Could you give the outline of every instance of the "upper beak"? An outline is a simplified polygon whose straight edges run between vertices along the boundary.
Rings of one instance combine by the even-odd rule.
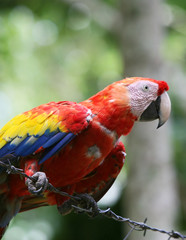
[[[151,120],[159,119],[159,122],[157,128],[161,127],[168,119],[170,115],[171,109],[171,104],[169,96],[166,91],[165,91],[162,95],[157,98],[156,101],[153,101],[142,114],[139,120],[140,121],[153,121]]]

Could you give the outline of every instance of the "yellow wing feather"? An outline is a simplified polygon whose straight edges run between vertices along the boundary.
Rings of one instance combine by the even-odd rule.
[[[42,147],[44,149],[48,149],[48,151],[44,152],[45,154],[40,161],[40,164],[56,153],[62,147],[69,143],[76,135],[87,127],[90,120],[91,112],[85,107],[79,104],[71,102],[52,102],[50,103],[41,105],[33,109],[22,114],[18,115],[8,122],[0,131],[0,156],[4,156],[7,154],[14,154],[18,156],[26,156],[31,154],[35,152]],[[51,148],[52,145],[55,148]]]
[[[0,131],[0,149],[9,142],[12,141],[12,144],[16,144],[17,145],[25,139],[28,135],[31,136],[42,136],[48,128],[50,132],[56,131],[59,128],[57,127],[61,124],[58,122],[58,116],[56,115],[52,115],[54,111],[51,111],[50,114],[43,113],[39,115],[33,117],[30,112],[25,112],[27,113],[18,115],[8,122]],[[67,130],[64,125],[60,130],[62,129],[63,131]],[[36,140],[32,138],[30,141],[34,141]]]

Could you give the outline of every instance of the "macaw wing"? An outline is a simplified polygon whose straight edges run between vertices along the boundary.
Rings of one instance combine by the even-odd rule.
[[[91,119],[91,111],[87,108],[79,104],[72,102],[67,102],[51,102],[50,103],[41,105],[31,110],[19,115],[15,117],[6,124],[0,131],[0,157],[10,154],[17,156],[27,156],[36,152],[36,151],[43,150],[44,153],[42,157],[39,161],[40,164],[51,157],[70,142],[73,138],[87,127],[89,122]]]
[[[106,193],[110,188],[116,179],[121,170],[123,166],[126,154],[125,152],[125,148],[122,142],[119,141],[108,155],[104,160],[101,165],[100,165],[87,175],[84,177],[77,183],[76,184],[74,192],[77,193],[85,193],[89,194],[94,198],[96,202],[100,200]]]

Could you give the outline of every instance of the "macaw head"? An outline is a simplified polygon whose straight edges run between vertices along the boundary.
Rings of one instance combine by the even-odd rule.
[[[123,135],[127,135],[131,130],[135,121],[152,121],[156,119],[159,119],[158,127],[162,126],[168,119],[170,114],[171,108],[171,103],[167,92],[169,88],[167,83],[163,81],[160,81],[148,78],[137,77],[127,78],[113,83],[87,100],[82,103],[91,109],[93,113],[102,124],[111,130],[115,130],[119,136]]]
[[[167,92],[169,88],[167,83],[163,81],[160,81],[147,78],[140,78],[134,77],[136,78],[128,78],[124,80],[122,80],[126,87],[127,87],[129,94],[130,106],[132,114],[137,117],[136,121],[151,121],[157,119],[159,119],[158,128],[162,126],[168,119],[171,111],[171,104],[170,99],[167,93]]]

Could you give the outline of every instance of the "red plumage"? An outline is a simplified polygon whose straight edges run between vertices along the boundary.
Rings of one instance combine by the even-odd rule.
[[[39,171],[44,172],[54,186],[71,194],[76,193],[87,193],[92,196],[98,201],[107,192],[119,173],[123,165],[125,157],[125,149],[122,143],[118,141],[121,135],[127,135],[131,130],[135,121],[139,120],[143,112],[147,109],[149,105],[168,90],[168,86],[165,82],[142,78],[128,78],[112,84],[87,100],[78,104],[73,102],[53,102],[39,106],[16,117],[8,123],[0,132],[0,156],[6,156],[6,154],[12,154],[21,157],[19,161],[14,164],[19,167],[23,168],[26,174],[30,176]],[[44,196],[32,196],[28,190],[24,179],[17,175],[12,175],[8,176],[4,170],[1,170],[0,178],[1,182],[0,203],[4,200],[4,205],[0,207],[0,226],[2,229],[6,227],[13,216],[19,212],[42,206],[51,205],[62,205],[66,199],[57,194],[45,191]],[[148,92],[146,93],[144,86],[148,86]],[[141,101],[139,105],[137,97]],[[154,115],[154,119],[159,117]]]

